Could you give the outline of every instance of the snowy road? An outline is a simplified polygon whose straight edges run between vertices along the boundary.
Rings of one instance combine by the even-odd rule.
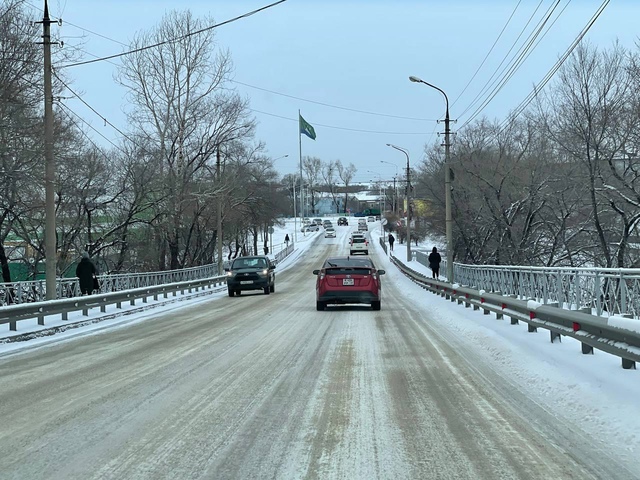
[[[383,310],[376,313],[365,307],[336,307],[316,312],[312,272],[329,253],[345,252],[342,238],[323,240],[292,268],[278,275],[275,295],[245,294],[238,298],[222,298],[142,322],[0,359],[0,477],[4,479],[300,479],[630,479],[636,477],[595,445],[587,435],[535,403],[468,350],[461,349],[454,335],[433,327],[428,314],[419,309],[390,281],[384,282]]]

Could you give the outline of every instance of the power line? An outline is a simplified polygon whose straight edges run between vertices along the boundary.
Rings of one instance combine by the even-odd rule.
[[[314,122],[313,125],[328,128],[339,130],[350,131],[362,133],[382,134],[393,135],[425,135],[425,132],[397,132],[379,131],[375,131],[342,127],[317,123]],[[299,119],[287,117],[258,110],[254,109],[249,109],[253,112],[274,117],[279,118],[293,122],[299,122]]]
[[[604,0],[594,15],[561,57],[552,68],[516,108],[512,114],[500,124],[500,129],[497,135],[501,134],[511,122],[523,112],[538,94],[547,84],[578,45],[609,4],[611,0]]]
[[[86,61],[64,65],[58,68],[66,68],[88,64],[120,57],[143,51],[163,45],[180,41],[190,37],[239,20],[253,15],[267,9],[287,1],[288,0],[279,0],[273,3],[244,14],[217,24],[212,25],[196,31],[188,33],[179,37],[167,40],[121,53]]]
[[[495,84],[494,79],[502,67],[509,57],[509,56],[518,43],[520,39],[524,34],[530,23],[531,23],[544,0],[540,0],[537,6],[520,32],[498,66],[496,68],[485,84],[463,112],[458,116],[461,117],[475,105],[479,102],[481,98],[490,87]],[[508,64],[505,68],[508,68]]]
[[[472,121],[497,95],[515,74],[522,65],[531,54],[535,48],[546,35],[568,6],[570,2],[562,9],[556,18],[542,35],[540,35],[545,26],[550,19],[561,0],[558,0],[552,10],[548,12],[543,22],[539,24],[538,28],[530,35],[526,44],[522,46],[517,54],[518,56],[508,68],[508,70],[482,103],[466,121],[460,128],[461,129]]]
[[[287,94],[252,85],[235,80],[230,80],[231,82],[251,88],[281,96],[305,102],[342,110],[371,115],[392,118],[409,120],[431,122],[435,122],[435,119],[428,119],[393,115],[367,111],[334,105],[322,102],[311,100]]]
[[[110,126],[124,137],[130,141],[135,144],[135,142],[117,127],[98,112],[90,105],[77,93],[62,80],[58,75],[53,72],[57,79],[77,98],[95,114],[104,121],[104,123]]]
[[[452,103],[451,106],[455,105],[458,100],[465,92],[475,78],[482,67],[485,63],[508,26],[517,10],[522,0],[519,0],[507,21],[502,29],[500,33],[489,50],[481,63],[469,81],[455,99]]]
[[[57,104],[65,109],[65,114],[69,120],[73,123],[87,140],[109,160],[109,158],[103,153],[101,148],[97,146],[93,140],[87,134],[77,123],[69,114],[70,113],[80,120],[80,121],[91,129],[109,143],[115,148],[121,151],[126,154],[126,152],[119,146],[113,142],[95,128],[79,115],[66,105],[61,102]]]

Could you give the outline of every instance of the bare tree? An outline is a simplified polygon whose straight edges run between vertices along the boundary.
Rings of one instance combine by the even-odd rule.
[[[189,11],[166,14],[158,26],[150,31],[137,36],[133,43],[134,48],[157,43],[170,39],[174,41],[124,57],[118,80],[130,90],[129,98],[133,107],[129,114],[132,124],[139,129],[162,160],[158,174],[162,179],[166,190],[165,201],[158,205],[161,210],[159,229],[160,254],[159,267],[164,268],[163,246],[167,246],[170,269],[184,266],[185,252],[188,248],[189,235],[193,233],[205,209],[198,207],[194,188],[203,170],[214,161],[218,149],[227,142],[248,137],[253,133],[254,123],[249,114],[247,103],[225,85],[232,68],[229,52],[217,49],[213,30],[203,28],[213,20],[196,19]]]
[[[356,167],[351,162],[348,166],[344,166],[340,160],[336,160],[336,167],[338,171],[338,174],[345,186],[345,192],[344,213],[346,213],[348,202],[349,186],[352,181],[356,171]]]
[[[539,109],[540,117],[544,119],[548,134],[571,158],[582,166],[578,173],[579,177],[588,187],[587,201],[590,208],[594,243],[598,248],[592,252],[591,259],[595,265],[624,267],[629,260],[629,239],[640,220],[640,193],[638,189],[638,171],[634,162],[627,162],[627,150],[637,144],[635,140],[640,123],[638,112],[637,84],[627,52],[618,45],[614,45],[610,50],[600,51],[588,45],[581,45],[560,70],[558,81],[540,104]]]

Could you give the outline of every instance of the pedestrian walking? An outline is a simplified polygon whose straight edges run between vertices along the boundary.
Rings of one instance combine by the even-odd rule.
[[[434,246],[428,258],[430,268],[432,269],[432,277],[437,280],[439,276],[439,272],[441,257],[437,250],[438,249]]]
[[[97,283],[97,277],[98,271],[87,252],[83,252],[82,257],[76,268],[76,276],[79,280],[81,295],[89,295],[93,292],[95,284]]]
[[[289,241],[290,243],[290,238],[288,234],[286,234],[284,240],[287,247],[288,247]]]
[[[393,250],[395,240],[395,238],[391,232],[390,232],[388,236],[388,239],[390,247],[390,251],[394,251]]]

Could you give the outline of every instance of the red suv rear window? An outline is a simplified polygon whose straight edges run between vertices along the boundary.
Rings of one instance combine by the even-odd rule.
[[[339,267],[334,267],[332,268],[327,268],[325,271],[326,275],[367,275],[371,274],[371,270],[368,268]]]

